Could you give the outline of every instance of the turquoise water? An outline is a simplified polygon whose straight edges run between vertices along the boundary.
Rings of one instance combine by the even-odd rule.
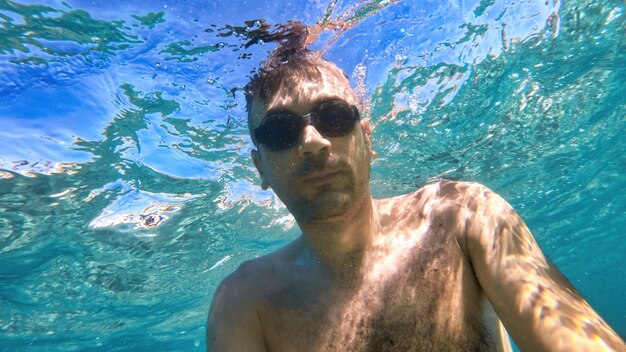
[[[216,284],[241,262],[277,248],[299,234],[289,214],[271,192],[261,191],[252,163],[241,88],[274,44],[261,42],[246,47],[252,29],[293,20],[330,27],[314,45],[345,70],[371,103],[370,116],[375,125],[374,146],[379,155],[372,168],[372,187],[375,197],[398,195],[440,178],[480,181],[502,195],[523,215],[544,251],[618,333],[626,337],[626,244],[622,237],[626,222],[626,90],[623,83],[626,79],[624,1],[443,1],[401,2],[279,1],[258,5],[239,0],[224,3],[148,1],[48,1],[0,1],[0,350],[202,350],[206,316]]]

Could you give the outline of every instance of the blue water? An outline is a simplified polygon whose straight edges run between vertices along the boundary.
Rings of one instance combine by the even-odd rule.
[[[326,57],[338,63],[371,102],[369,114],[375,125],[374,146],[379,155],[372,168],[372,189],[376,198],[402,194],[439,178],[480,181],[505,197],[523,216],[545,252],[616,331],[626,337],[626,243],[622,237],[626,222],[626,87],[624,1],[386,1],[169,2],[165,1],[0,1],[0,347],[4,350],[203,350],[206,316],[216,284],[243,261],[276,249],[298,234],[292,218],[271,192],[261,190],[252,164],[241,88],[275,44],[269,43],[245,46],[250,29],[294,20],[346,30],[326,30],[313,48],[327,48]]]

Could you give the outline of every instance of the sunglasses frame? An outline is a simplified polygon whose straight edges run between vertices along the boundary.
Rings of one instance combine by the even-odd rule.
[[[296,144],[301,132],[305,126],[310,125],[314,126],[322,135],[329,137],[341,137],[350,133],[353,129],[356,122],[360,120],[360,114],[358,109],[355,105],[349,104],[342,99],[330,99],[319,103],[308,113],[304,115],[299,115],[293,112],[286,110],[280,110],[269,113],[254,131],[256,142],[255,144],[264,144],[271,150],[275,151],[288,149]],[[340,104],[350,109],[351,113],[345,125],[345,129],[335,131],[332,126],[327,125],[328,121],[324,121],[324,108],[332,104]],[[287,121],[288,125],[284,132],[288,132],[290,136],[281,135],[283,136],[274,137],[274,131],[269,130],[271,125],[268,125],[268,121],[272,122],[278,119]],[[282,144],[280,138],[285,138]]]

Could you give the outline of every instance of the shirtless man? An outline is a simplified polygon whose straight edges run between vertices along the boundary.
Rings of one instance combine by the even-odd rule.
[[[520,217],[503,199],[480,184],[443,181],[425,186],[413,193],[382,200],[372,200],[369,187],[370,163],[373,156],[369,121],[360,120],[357,99],[342,71],[315,52],[299,51],[285,63],[270,64],[251,82],[248,100],[249,126],[256,149],[251,153],[265,190],[270,186],[296,219],[302,235],[280,250],[245,263],[224,280],[216,292],[208,320],[207,349],[216,352],[298,351],[510,351],[506,329],[523,351],[626,351],[625,343],[598,315],[545,257]]]

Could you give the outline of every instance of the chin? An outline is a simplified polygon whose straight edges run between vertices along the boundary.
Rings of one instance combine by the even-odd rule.
[[[327,193],[318,195],[314,200],[304,202],[303,206],[298,207],[298,213],[304,222],[325,222],[337,220],[338,221],[347,220],[352,217],[347,216],[351,211],[358,210],[361,204],[357,204],[356,198],[349,194],[337,192],[329,192]]]

